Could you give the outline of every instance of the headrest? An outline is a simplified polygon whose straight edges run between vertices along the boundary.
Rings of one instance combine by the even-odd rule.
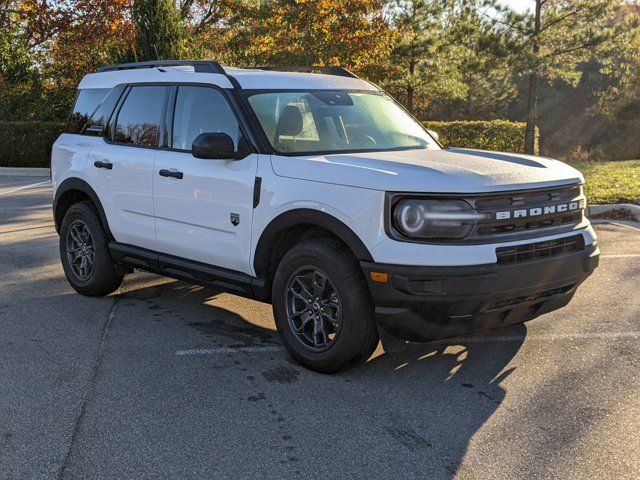
[[[303,118],[299,108],[293,105],[286,106],[279,119],[276,130],[276,135],[281,136],[297,136],[302,132],[303,126]]]

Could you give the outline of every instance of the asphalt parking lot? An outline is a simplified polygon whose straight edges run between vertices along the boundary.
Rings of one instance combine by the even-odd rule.
[[[51,188],[46,178],[0,177],[0,477],[4,479],[263,478],[305,478],[538,479],[640,478],[640,229],[604,223],[597,226],[602,255],[600,267],[568,307],[523,325],[449,342],[410,345],[404,352],[386,354],[380,347],[367,365],[331,377],[306,371],[291,361],[279,344],[269,305],[143,273],[128,276],[119,292],[107,298],[86,298],[75,293],[66,282],[58,259],[57,240],[51,213]]]

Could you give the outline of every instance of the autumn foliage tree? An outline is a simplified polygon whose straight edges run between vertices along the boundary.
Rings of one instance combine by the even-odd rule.
[[[517,14],[501,0],[0,0],[0,118],[7,120],[60,120],[66,116],[80,77],[105,65],[128,61],[179,58],[207,58],[238,66],[285,65],[341,65],[382,86],[423,120],[492,119],[528,120],[527,149],[532,151],[534,127],[540,126],[543,147],[550,144],[552,150],[542,152],[550,155],[578,151],[606,155],[605,149],[623,158],[640,151],[637,116],[640,111],[640,39],[638,0],[530,0],[532,10]]]
[[[241,2],[230,21],[233,25],[233,32],[226,46],[235,62],[242,65],[340,65],[356,70],[362,70],[373,64],[382,62],[389,54],[393,34],[383,15],[384,3],[380,0],[274,0],[266,2]]]

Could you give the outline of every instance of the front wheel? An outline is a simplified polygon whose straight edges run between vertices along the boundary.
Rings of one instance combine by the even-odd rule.
[[[333,373],[356,363],[366,361],[375,349],[379,341],[373,308],[368,289],[359,266],[351,253],[339,243],[328,239],[307,240],[295,246],[284,256],[277,269],[273,283],[272,300],[276,326],[283,342],[291,356],[306,368],[323,373]]]

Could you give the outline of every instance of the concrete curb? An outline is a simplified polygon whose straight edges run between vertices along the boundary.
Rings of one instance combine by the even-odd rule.
[[[43,168],[9,167],[0,167],[0,176],[35,176],[50,177],[50,168]]]
[[[610,205],[589,205],[587,211],[587,216],[590,218],[596,216],[596,217],[607,218],[609,214],[612,214],[617,211],[621,211],[635,218],[636,223],[640,222],[640,206],[631,204],[612,204]],[[620,217],[612,215],[611,218],[616,220]],[[624,220],[631,220],[627,218]]]

